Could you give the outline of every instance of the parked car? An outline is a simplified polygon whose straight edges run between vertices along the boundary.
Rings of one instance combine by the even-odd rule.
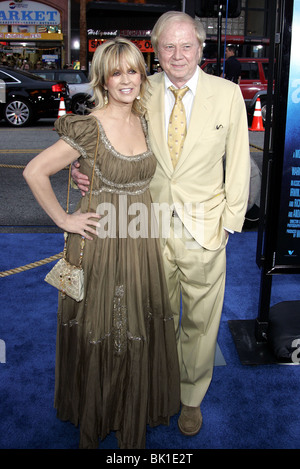
[[[92,90],[90,86],[89,81],[86,75],[83,70],[61,69],[43,69],[41,70],[32,70],[31,72],[46,79],[51,80],[62,80],[67,82],[69,87],[70,95],[71,98],[70,109],[74,114],[79,114],[84,115],[88,113],[88,109],[91,109],[93,106],[93,102],[91,101],[92,95]]]
[[[262,118],[265,123],[266,117],[266,110],[267,96],[268,80],[269,58],[241,58],[237,57],[237,58],[241,64],[241,79],[240,86],[249,115],[253,116],[256,102],[259,97],[261,102]],[[207,73],[216,75],[217,64],[215,59],[204,59],[201,68]],[[221,60],[221,67],[222,69],[223,60]]]
[[[63,97],[67,107],[69,103],[69,94],[67,82],[57,81],[47,81],[28,72],[4,66],[0,66],[0,83],[1,87],[0,94],[0,118],[6,120],[9,125],[16,127],[21,127],[29,124],[42,117],[57,117],[61,98]]]

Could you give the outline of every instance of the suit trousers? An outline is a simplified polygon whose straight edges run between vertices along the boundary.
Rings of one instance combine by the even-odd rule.
[[[226,273],[226,236],[224,231],[221,246],[217,251],[210,251],[200,246],[189,234],[184,228],[178,217],[172,217],[170,230],[170,234],[163,249],[163,258],[167,282],[176,331],[181,381],[181,403],[195,408],[200,405],[206,393],[212,378],[217,338],[223,305]],[[182,299],[182,313],[180,314],[180,305]]]

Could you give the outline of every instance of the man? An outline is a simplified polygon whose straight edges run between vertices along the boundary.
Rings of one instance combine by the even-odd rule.
[[[171,11],[162,15],[153,29],[152,43],[164,72],[151,75],[151,94],[147,106],[150,143],[157,158],[157,168],[151,187],[153,202],[169,213],[169,236],[160,238],[171,304],[175,320],[181,376],[181,397],[182,407],[178,425],[183,434],[192,436],[198,433],[202,424],[200,405],[211,382],[217,337],[224,296],[226,262],[225,247],[229,231],[241,231],[247,206],[250,174],[250,162],[247,121],[244,101],[238,86],[228,81],[205,74],[199,67],[205,35],[201,23],[184,13]],[[187,132],[181,155],[177,161],[171,162],[171,150],[167,147],[169,119],[175,99],[169,88],[170,84],[176,88],[189,87],[182,100],[185,107]],[[182,298],[182,314],[180,319],[180,294]],[[80,180],[73,173],[77,183],[84,182],[84,178]]]
[[[225,52],[225,57],[226,61],[225,62],[224,77],[228,80],[235,82],[233,83],[239,84],[241,79],[241,65],[240,63],[235,56],[235,47],[230,45],[226,47]]]

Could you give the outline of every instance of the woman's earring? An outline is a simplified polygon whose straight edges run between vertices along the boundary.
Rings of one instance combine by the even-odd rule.
[[[139,95],[135,98],[138,100],[140,100],[140,95]]]
[[[108,92],[109,91],[105,90],[104,95],[104,104],[107,105],[108,103]]]

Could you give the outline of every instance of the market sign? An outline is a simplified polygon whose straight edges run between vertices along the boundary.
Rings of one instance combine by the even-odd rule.
[[[11,1],[0,2],[0,24],[11,25],[59,25],[61,21],[59,11],[47,5],[38,2],[28,1],[17,2]]]

